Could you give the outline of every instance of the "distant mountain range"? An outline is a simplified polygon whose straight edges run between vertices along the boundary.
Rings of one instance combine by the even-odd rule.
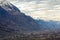
[[[39,19],[38,19],[35,21],[41,25],[39,26],[42,26],[41,30],[60,30],[60,21],[56,21],[50,20],[51,21],[46,21]]]

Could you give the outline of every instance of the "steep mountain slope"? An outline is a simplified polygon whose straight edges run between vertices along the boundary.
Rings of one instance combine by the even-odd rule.
[[[24,13],[20,12],[20,10],[16,7],[7,1],[3,1],[1,2],[0,3],[0,36],[3,35],[3,36],[11,33],[11,34],[14,33],[27,32],[37,31],[41,29],[40,28],[39,25],[34,21],[36,20],[34,20],[30,17],[25,15]]]

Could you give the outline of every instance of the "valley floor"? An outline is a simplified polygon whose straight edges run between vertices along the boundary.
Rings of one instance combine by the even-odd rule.
[[[50,31],[46,31],[42,32],[38,32],[36,33],[37,32],[33,33],[27,33],[29,34],[24,33],[19,34],[21,35],[16,35],[3,38],[0,38],[0,40],[60,40],[60,30],[59,32],[55,31],[49,32]]]

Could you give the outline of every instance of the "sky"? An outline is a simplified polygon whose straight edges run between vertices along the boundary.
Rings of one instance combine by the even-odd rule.
[[[49,20],[60,21],[60,0],[7,0],[9,1],[20,9],[21,12],[25,13],[25,14],[30,16],[34,18],[34,19],[38,19]]]

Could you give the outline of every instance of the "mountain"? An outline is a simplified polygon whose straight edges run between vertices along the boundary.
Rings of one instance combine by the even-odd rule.
[[[39,24],[35,22],[35,20],[31,18],[31,17],[26,15],[20,11],[17,7],[7,1],[1,1],[0,4],[0,38],[6,36],[14,34],[13,35],[16,33],[27,32],[39,31],[40,29],[40,28]]]
[[[42,26],[41,30],[52,30],[57,31],[55,30],[60,30],[60,21],[56,21],[50,20],[51,21],[46,21],[39,19],[35,21],[41,25],[39,26]]]

